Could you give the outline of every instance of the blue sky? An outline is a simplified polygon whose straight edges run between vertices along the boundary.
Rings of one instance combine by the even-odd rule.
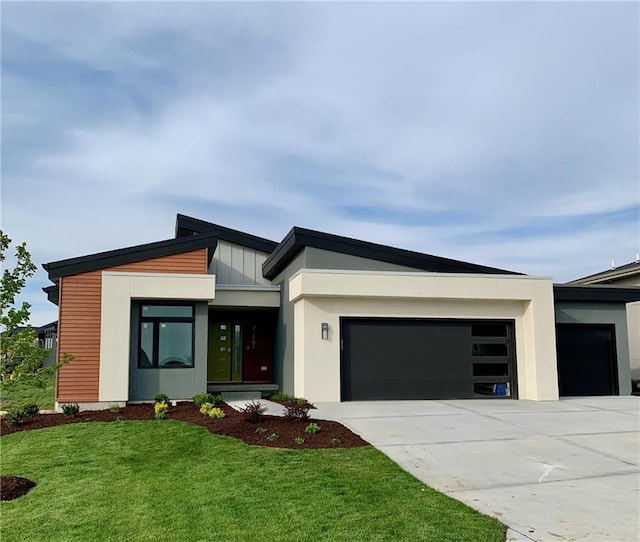
[[[272,3],[12,3],[2,3],[2,227],[13,239],[27,242],[37,264],[172,237],[176,212],[279,240],[295,225],[566,281],[633,260],[640,249],[639,87],[639,4],[631,2]],[[56,318],[56,307],[47,303],[39,288],[48,284],[42,269],[25,292],[36,326]]]

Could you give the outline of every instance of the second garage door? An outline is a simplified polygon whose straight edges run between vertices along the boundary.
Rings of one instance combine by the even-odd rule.
[[[439,399],[494,397],[515,397],[515,353],[512,321],[505,320],[493,321],[401,319],[342,318],[341,325],[342,400]]]

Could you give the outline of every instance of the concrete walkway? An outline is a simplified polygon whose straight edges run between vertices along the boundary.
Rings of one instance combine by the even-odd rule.
[[[363,437],[409,472],[427,484],[509,525],[508,541],[532,541],[637,542],[640,538],[640,397],[595,397],[546,402],[497,400],[413,401],[319,403],[312,417],[339,421]]]

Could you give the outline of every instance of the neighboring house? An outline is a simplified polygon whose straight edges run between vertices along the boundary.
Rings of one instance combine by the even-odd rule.
[[[54,284],[44,290],[59,307],[58,352],[72,353],[75,359],[59,371],[56,384],[56,403],[77,402],[84,408],[103,408],[112,404],[151,400],[156,392],[165,392],[173,399],[188,399],[201,391],[284,391],[316,402],[381,399],[429,399],[499,397],[539,400],[556,400],[559,394],[626,394],[630,393],[629,362],[626,345],[625,302],[640,301],[640,288],[553,285],[552,280],[294,227],[280,243],[178,214],[174,239],[49,263],[44,266]],[[575,341],[607,347],[586,352],[593,357],[585,371],[583,360],[575,356]]]
[[[50,350],[50,352],[44,362],[44,366],[48,366],[54,364],[56,359],[57,341],[57,336],[58,322],[54,321],[39,327],[36,330],[38,334],[38,342],[40,347]]]
[[[572,281],[568,284],[594,285],[599,284],[604,284],[616,286],[633,286],[640,287],[640,258],[634,262],[616,267]],[[631,376],[635,379],[640,379],[640,302],[634,302],[627,305],[627,319],[629,343],[629,350],[631,370]]]

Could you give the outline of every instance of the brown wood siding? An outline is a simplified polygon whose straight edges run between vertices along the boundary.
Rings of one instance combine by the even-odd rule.
[[[91,402],[98,401],[99,380],[101,311],[101,285],[102,271],[114,271],[207,274],[207,248],[199,250],[137,262],[60,278],[58,353],[71,353],[74,357],[73,361],[60,369],[56,382],[56,402]]]

